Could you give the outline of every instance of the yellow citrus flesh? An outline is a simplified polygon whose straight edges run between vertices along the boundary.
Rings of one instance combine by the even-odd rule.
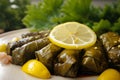
[[[101,73],[99,77],[98,76],[97,80],[120,80],[120,74],[117,70],[113,69],[107,69],[102,73]]]
[[[43,79],[47,79],[51,77],[51,75],[47,68],[40,62],[34,59],[30,60],[23,65],[22,67],[22,71],[24,71],[24,72],[33,76],[38,77]]]
[[[52,29],[52,30],[49,35],[49,38],[51,42],[58,46],[68,49],[80,49],[87,48],[91,46],[96,42],[96,38],[97,38],[95,33],[87,26],[83,24],[76,22],[68,22],[58,25]]]
[[[5,43],[1,43],[0,46],[0,52],[6,52],[7,45]]]

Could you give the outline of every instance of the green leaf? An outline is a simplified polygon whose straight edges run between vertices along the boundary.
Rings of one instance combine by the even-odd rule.
[[[89,13],[91,2],[91,0],[73,0],[75,1],[71,0],[66,0],[66,1],[61,10],[62,11],[64,16],[63,15],[62,22],[73,21],[75,21],[82,22],[82,23],[86,21],[87,21]]]
[[[61,23],[73,21],[79,22],[87,25],[91,28],[99,35],[110,30],[110,31],[113,30],[111,27],[117,21],[120,16],[120,0],[118,2],[118,3],[110,5],[105,5],[105,7],[101,8],[100,7],[96,7],[91,4],[92,0],[42,0],[36,5],[29,5],[27,8],[26,15],[23,19],[22,21],[26,26],[27,27],[34,31],[37,31],[45,29],[51,29],[55,26]],[[115,28],[114,31],[118,31],[116,29],[118,28],[114,27]],[[98,23],[95,23],[96,22]]]
[[[25,28],[25,27],[22,22],[21,19],[22,21],[22,19],[25,15],[24,11],[26,10],[26,5],[28,5],[30,3],[29,0],[13,0],[13,2],[10,1],[12,0],[0,0],[0,28],[6,30],[4,31],[8,31],[18,29]]]
[[[97,35],[101,35],[103,33],[110,31],[111,25],[111,23],[107,20],[105,20],[101,19],[100,22],[96,23],[95,22],[93,27],[92,27],[94,31],[95,31]]]
[[[112,23],[116,22],[117,20],[120,16],[120,1],[117,1],[117,3],[113,3],[112,5],[105,5],[105,6],[102,11],[101,16],[101,18],[106,19],[110,21]]]
[[[90,7],[91,1],[92,0],[73,0],[75,1],[71,0],[43,0],[37,5],[29,5],[28,8],[27,13],[26,11],[27,14],[22,21],[23,21],[23,22],[26,26],[32,30],[38,31],[42,29],[50,29],[56,25],[60,23],[66,22],[68,21],[72,21],[85,22],[89,21],[86,15],[90,14],[88,12]]]
[[[44,0],[38,3],[40,4],[37,5],[32,5],[28,6],[28,8],[27,15],[24,17],[23,22],[27,27],[32,29],[36,31],[42,30],[43,29],[47,29],[51,28],[57,24],[58,24],[59,20],[56,18],[59,17],[59,13],[60,13],[59,9],[60,9],[64,1],[65,0]]]
[[[120,17],[114,24],[111,28],[111,31],[116,32],[120,34]]]

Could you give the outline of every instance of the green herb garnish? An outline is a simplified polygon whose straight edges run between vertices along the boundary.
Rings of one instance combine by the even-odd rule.
[[[120,20],[119,22],[120,14],[120,0],[116,3],[114,3],[111,5],[104,5],[106,6],[102,8],[98,7],[97,7],[91,4],[92,0],[42,0],[36,5],[29,5],[27,8],[27,12],[26,10],[27,15],[23,18],[23,23],[29,28],[33,31],[37,31],[45,29],[50,29],[54,27],[55,25],[66,22],[70,21],[74,21],[82,23],[87,25],[93,29],[98,35],[103,33],[107,31],[112,31],[120,33],[119,28]],[[101,33],[100,30],[103,30]]]

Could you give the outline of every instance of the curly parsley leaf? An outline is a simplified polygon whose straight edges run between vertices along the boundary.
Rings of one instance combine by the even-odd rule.
[[[42,29],[49,29],[58,24],[61,23],[69,21],[74,21],[83,22],[88,21],[88,19],[86,15],[90,14],[86,12],[90,11],[89,10],[89,7],[91,3],[91,0],[73,0],[75,1],[71,0],[43,0],[37,5],[30,5],[28,6],[27,15],[24,17],[23,22],[26,26],[32,30],[38,31]]]
[[[44,0],[38,3],[40,4],[37,5],[29,5],[28,7],[28,11],[26,12],[27,14],[25,18],[23,19],[23,23],[29,28],[31,28],[31,30],[40,31],[38,30],[44,29],[48,29],[52,27],[57,24],[58,24],[59,20],[56,18],[58,17],[60,12],[59,10],[61,7],[64,1],[62,0]]]
[[[94,31],[95,31],[97,35],[99,35],[106,32],[110,31],[111,25],[111,23],[107,20],[105,20],[101,19],[100,22],[94,23],[94,26],[92,27]]]
[[[50,29],[54,27],[55,25],[66,22],[70,21],[74,21],[82,23],[87,25],[91,28],[99,35],[107,31],[114,31],[120,33],[119,30],[119,25],[118,27],[120,15],[120,0],[116,3],[111,5],[104,5],[106,6],[102,8],[98,7],[95,7],[95,6],[91,4],[92,0],[40,0],[42,1],[37,4],[39,5],[29,5],[27,9],[28,9],[26,13],[28,14],[23,18],[23,23],[29,28],[34,31],[38,31],[44,29]],[[118,23],[117,21],[118,19]]]
[[[113,25],[111,28],[111,31],[120,33],[120,17]]]

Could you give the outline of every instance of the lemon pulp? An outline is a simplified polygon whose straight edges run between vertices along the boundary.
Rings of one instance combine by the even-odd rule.
[[[34,59],[33,59],[31,60],[30,60],[23,65],[22,67],[22,71],[24,71],[24,72],[33,76],[41,78],[46,79],[50,78],[51,75],[47,68],[40,62]]]
[[[51,42],[58,46],[68,49],[80,49],[87,48],[93,45],[96,41],[96,35],[94,31],[92,30],[87,26],[83,24],[76,22],[68,22],[58,25],[52,29],[52,30],[49,35],[49,38]]]

